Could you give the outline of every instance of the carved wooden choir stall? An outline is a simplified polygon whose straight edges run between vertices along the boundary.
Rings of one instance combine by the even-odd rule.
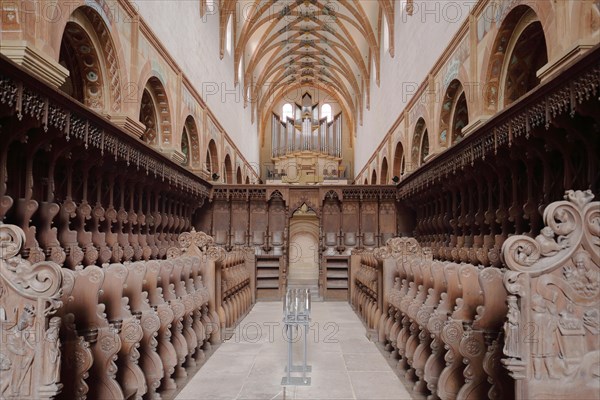
[[[22,229],[14,225],[1,224],[0,229],[2,254],[0,314],[2,318],[2,337],[7,339],[7,347],[0,350],[2,361],[2,398],[36,399],[43,398],[85,399],[160,398],[159,391],[177,388],[176,380],[186,376],[186,369],[204,360],[206,350],[223,339],[224,328],[235,326],[253,303],[249,282],[254,263],[246,263],[246,252],[239,251],[231,253],[214,246],[214,239],[202,232],[183,233],[179,238],[179,246],[168,250],[168,259],[84,266],[73,269],[62,268],[50,260],[33,264],[19,255],[26,238]]]
[[[428,247],[422,247],[415,238],[392,238],[386,245],[371,252],[355,251],[352,260],[351,283],[351,301],[373,338],[383,345],[416,392],[426,394],[432,399],[502,399],[595,398],[600,388],[596,373],[600,358],[599,332],[600,270],[600,202],[594,202],[591,191],[567,191],[564,201],[549,204],[543,215],[545,226],[535,239],[522,235],[511,236],[502,246],[503,268],[436,260]]]

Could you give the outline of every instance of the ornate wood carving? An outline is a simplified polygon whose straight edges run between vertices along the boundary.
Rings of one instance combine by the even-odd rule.
[[[60,374],[61,347],[59,334],[62,318],[53,316],[61,305],[60,299],[62,283],[61,267],[52,262],[42,262],[34,264],[21,258],[19,254],[26,240],[25,233],[19,227],[0,223],[0,328],[4,344],[0,349],[0,371],[1,377],[0,395],[4,398],[34,399],[55,397],[61,391]]]
[[[504,364],[516,382],[516,395],[521,398],[590,398],[597,395],[600,382],[594,370],[600,362],[598,303],[600,299],[600,265],[597,258],[600,253],[600,202],[593,202],[594,196],[590,191],[566,191],[565,200],[550,204],[544,211],[543,218],[545,226],[535,239],[527,236],[514,236],[507,239],[502,248],[502,258],[510,270],[505,274],[504,283],[509,293],[508,319],[505,324]]]

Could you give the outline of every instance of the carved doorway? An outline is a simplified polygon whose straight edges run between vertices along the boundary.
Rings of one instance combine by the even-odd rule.
[[[289,259],[288,280],[288,286],[301,286],[311,288],[318,292],[319,264],[319,219],[316,213],[305,204],[304,204],[294,212],[290,221]]]

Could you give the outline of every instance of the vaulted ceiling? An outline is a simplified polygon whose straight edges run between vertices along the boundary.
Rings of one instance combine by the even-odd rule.
[[[324,92],[333,97],[348,114],[351,124],[355,124],[364,107],[368,107],[370,86],[373,78],[378,83],[383,18],[392,22],[388,25],[390,51],[393,55],[393,24],[394,0],[279,0],[222,0],[220,4],[221,50],[224,55],[228,28],[232,30],[234,63],[237,83],[243,75],[245,99],[253,99],[250,103],[259,118],[269,117],[270,106],[291,91],[304,87],[311,87]]]

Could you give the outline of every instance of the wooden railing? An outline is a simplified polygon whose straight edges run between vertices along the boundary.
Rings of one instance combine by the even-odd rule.
[[[33,265],[19,256],[26,234],[17,226],[0,224],[2,259],[0,308],[2,339],[8,339],[6,348],[2,345],[2,398],[34,399],[57,397],[67,399],[101,399],[158,398],[161,391],[176,388],[181,379],[187,376],[186,369],[195,366],[206,358],[205,351],[224,339],[224,328],[235,326],[253,303],[250,284],[254,263],[247,261],[246,252],[228,253],[214,245],[211,237],[201,232],[193,232],[180,235],[177,246],[168,250],[168,259],[108,264],[67,269],[49,261]]]
[[[443,399],[469,399],[592,398],[600,383],[592,371],[600,360],[598,304],[600,300],[600,202],[592,202],[592,192],[568,191],[565,197],[567,201],[552,203],[544,212],[545,229],[535,239],[528,236],[511,236],[502,248],[502,268],[435,260],[430,249],[423,247],[413,238],[392,238],[382,248],[353,255],[351,294],[352,305],[376,338],[397,362],[397,366],[416,392]]]

